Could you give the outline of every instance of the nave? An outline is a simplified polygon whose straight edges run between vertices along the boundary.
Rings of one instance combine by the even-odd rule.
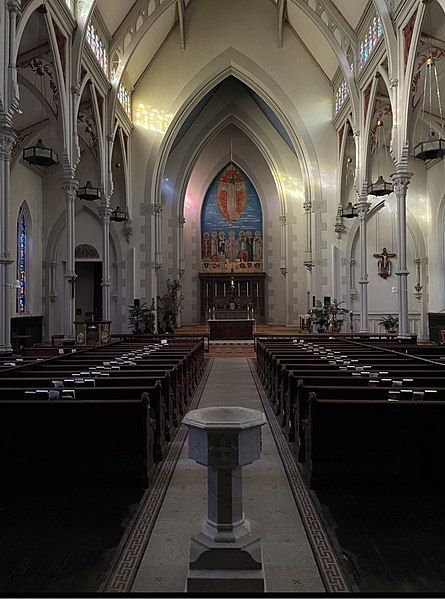
[[[414,461],[409,477],[361,480],[341,473],[342,460],[355,458],[353,447],[331,464],[337,474],[311,490],[302,463],[298,467],[295,443],[287,440],[276,412],[280,396],[286,404],[287,389],[278,378],[286,372],[291,377],[300,371],[307,385],[313,387],[310,362],[319,358],[312,347],[340,348],[378,366],[385,359],[386,375],[405,370],[415,376],[428,374],[430,387],[441,383],[441,348],[412,345],[408,351],[422,359],[374,345],[354,347],[349,341],[328,341],[325,336],[323,344],[307,342],[304,353],[288,339],[259,339],[258,367],[247,344],[228,344],[226,358],[208,358],[201,381],[187,397],[171,388],[172,414],[183,397],[188,410],[216,405],[245,407],[265,411],[269,423],[263,428],[261,459],[244,470],[244,514],[260,524],[267,592],[285,592],[440,592],[445,587],[443,570],[445,522],[442,508],[443,482],[418,474]],[[127,471],[135,455],[99,453],[89,464],[91,471],[84,471],[85,463],[69,464],[69,477],[63,475],[67,455],[60,444],[59,455],[47,459],[63,477],[52,481],[19,469],[14,484],[8,484],[1,500],[0,521],[3,530],[0,555],[1,592],[84,592],[175,593],[185,591],[191,526],[205,518],[206,509],[206,469],[188,458],[186,426],[171,429],[171,442],[163,446],[163,458],[147,489]],[[354,376],[341,365],[344,354],[323,367],[331,371],[326,393],[335,394],[335,386],[343,379],[342,394],[347,397],[345,380],[367,392],[369,376]],[[151,354],[143,367],[170,361],[182,342],[178,341]],[[264,349],[288,366],[286,370],[274,372],[275,382],[264,377]],[[76,357],[67,356],[35,365],[34,369],[69,369],[69,362],[83,359],[80,351]],[[140,364],[108,372],[115,381],[130,377],[141,368]],[[121,351],[127,344],[83,352],[91,361],[96,353]],[[104,400],[113,388],[110,382],[94,392]],[[317,391],[322,397],[323,371],[317,365]],[[2,377],[11,383],[14,368],[4,368]],[[140,386],[121,387],[121,394],[132,395]],[[67,403],[61,400],[51,406],[63,414]],[[107,477],[94,476],[105,466]],[[18,369],[33,369],[28,361]],[[384,392],[374,386],[376,398]],[[82,403],[72,409],[88,410]],[[421,427],[416,434],[421,446]]]

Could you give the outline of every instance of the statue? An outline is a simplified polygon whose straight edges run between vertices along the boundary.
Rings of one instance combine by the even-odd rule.
[[[385,246],[380,254],[377,253],[372,256],[378,259],[378,275],[385,279],[391,275],[391,259],[397,255],[394,253],[388,253]]]

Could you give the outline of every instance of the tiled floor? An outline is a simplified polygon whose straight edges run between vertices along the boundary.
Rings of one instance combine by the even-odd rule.
[[[261,459],[244,469],[244,510],[247,517],[256,521],[262,529],[263,553],[267,590],[271,592],[323,592],[324,588],[277,450],[270,429],[267,424],[263,429],[263,446]],[[190,536],[193,524],[201,522],[206,512],[206,469],[187,458],[188,449],[185,443],[132,588],[132,592],[183,592],[186,580]],[[213,368],[204,390],[199,407],[215,405],[238,405],[262,410],[260,400],[247,361],[243,359],[214,360]]]

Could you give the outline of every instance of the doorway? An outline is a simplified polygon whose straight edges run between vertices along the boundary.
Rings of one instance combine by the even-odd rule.
[[[76,320],[90,320],[93,314],[96,320],[102,320],[102,261],[76,261]]]

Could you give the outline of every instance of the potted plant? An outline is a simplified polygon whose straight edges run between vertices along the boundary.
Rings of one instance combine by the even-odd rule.
[[[149,308],[145,303],[142,305],[143,311],[144,333],[154,333],[155,329],[155,323],[154,300]]]
[[[129,306],[129,314],[128,319],[133,328],[133,334],[153,333],[155,328],[155,324],[154,303],[149,308],[145,302],[143,303],[139,303]]]
[[[341,306],[342,302],[334,300],[330,303],[322,304],[320,300],[317,299],[316,306],[309,311],[313,322],[318,325],[317,329],[319,333],[323,333],[327,329],[329,333],[337,333],[341,331],[343,320],[337,317],[341,314],[345,314],[349,311]]]
[[[141,334],[142,332],[141,328],[144,323],[144,307],[143,309],[144,304],[136,303],[136,304],[128,306],[129,311],[128,314],[128,322],[132,325],[133,329],[133,334]]]
[[[385,317],[380,320],[378,324],[383,326],[388,333],[395,333],[398,327],[398,319],[396,316],[390,315],[386,315]]]
[[[158,296],[158,308],[162,315],[165,331],[171,333],[177,325],[177,317],[182,307],[184,297],[181,293],[181,284],[179,280],[175,279],[167,279],[166,284],[166,291],[162,296]]]
[[[309,311],[312,321],[317,327],[317,332],[321,333],[325,332],[326,326],[328,321],[326,312],[325,308],[318,299],[316,302],[316,306]]]

